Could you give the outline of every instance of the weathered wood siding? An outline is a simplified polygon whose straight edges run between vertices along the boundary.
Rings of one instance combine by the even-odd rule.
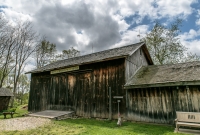
[[[9,103],[11,97],[9,96],[0,96],[0,112],[4,111],[2,110],[7,110]]]
[[[132,77],[137,71],[141,66],[148,65],[147,59],[145,58],[144,53],[142,49],[143,48],[140,48],[130,56],[126,58],[125,74],[126,81],[128,81],[128,79]]]
[[[28,111],[39,111],[48,109],[69,110],[74,110],[77,115],[88,117],[95,117],[108,118],[109,114],[109,86],[112,90],[112,96],[122,96],[124,97],[120,105],[120,111],[125,114],[125,90],[123,90],[123,86],[125,83],[125,58],[120,59],[112,60],[108,61],[95,63],[91,64],[83,65],[80,66],[80,70],[77,72],[69,72],[57,74],[50,75],[50,72],[40,73],[36,74],[32,74],[31,81],[31,86],[30,93]],[[112,107],[113,117],[117,117],[117,101],[112,98]]]
[[[127,118],[131,120],[148,122],[159,123],[173,124],[176,117],[176,111],[196,112],[200,112],[200,86],[189,86],[189,88],[188,89],[184,86],[180,87],[169,87],[151,88],[135,89],[131,90],[127,90],[128,94],[128,105]]]

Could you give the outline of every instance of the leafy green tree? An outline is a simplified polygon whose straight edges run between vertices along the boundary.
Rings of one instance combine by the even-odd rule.
[[[144,41],[146,43],[149,51],[155,64],[164,64],[177,63],[182,61],[182,58],[184,58],[185,53],[187,50],[187,48],[181,44],[179,39],[178,36],[180,31],[179,27],[181,26],[182,20],[178,19],[168,27],[166,27],[160,23],[158,22],[156,22],[153,28],[150,33],[146,34],[146,36],[141,40]]]
[[[71,47],[71,48],[67,50],[63,50],[62,53],[62,54],[57,55],[57,58],[60,59],[66,59],[78,56],[80,55],[80,51],[76,50],[75,48]]]
[[[56,45],[44,39],[45,40],[42,40],[40,44],[37,47],[37,49],[35,55],[36,63],[36,67],[39,68],[45,66],[45,65],[50,63],[54,61],[55,61],[56,49]]]
[[[187,53],[185,57],[182,61],[183,62],[189,62],[196,61],[200,61],[200,56],[196,55],[198,54],[194,54],[190,52],[188,53]]]

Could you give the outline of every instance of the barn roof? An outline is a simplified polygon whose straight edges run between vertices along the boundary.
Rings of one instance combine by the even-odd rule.
[[[0,88],[0,96],[15,96],[13,94],[9,89],[5,88]]]
[[[139,48],[142,46],[146,57],[148,62],[151,64],[153,63],[150,56],[145,44],[143,42],[139,42],[139,43],[134,44],[117,48],[107,50],[90,54],[76,57],[63,60],[55,61],[57,62],[52,63],[40,68],[27,72],[28,73],[37,73],[41,72],[50,71],[56,69],[73,66],[86,64],[110,60],[124,57],[128,56],[132,54]]]
[[[194,62],[192,62],[176,64],[168,65],[157,65],[147,66],[141,67],[139,71],[133,76],[132,76],[130,80],[129,79],[125,85],[125,89],[138,88],[153,87],[172,86],[194,85],[200,85],[200,62],[198,61]]]

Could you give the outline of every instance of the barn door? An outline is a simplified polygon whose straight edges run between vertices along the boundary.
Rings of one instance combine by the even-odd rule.
[[[79,86],[77,95],[78,97],[77,101],[78,99],[77,110],[77,114],[81,115],[82,116],[90,116],[90,111],[91,95],[91,73],[86,73],[84,74],[80,74],[79,77],[79,82],[78,80],[79,84],[78,84]]]
[[[46,110],[47,108],[48,101],[47,103],[48,99],[48,95],[49,85],[49,78],[41,78],[40,89],[39,94],[38,94],[40,98],[39,100],[40,102],[40,110]]]

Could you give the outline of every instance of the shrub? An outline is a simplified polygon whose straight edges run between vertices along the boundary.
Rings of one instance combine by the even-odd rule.
[[[10,112],[15,112],[16,110],[16,108],[11,108],[7,111]]]

